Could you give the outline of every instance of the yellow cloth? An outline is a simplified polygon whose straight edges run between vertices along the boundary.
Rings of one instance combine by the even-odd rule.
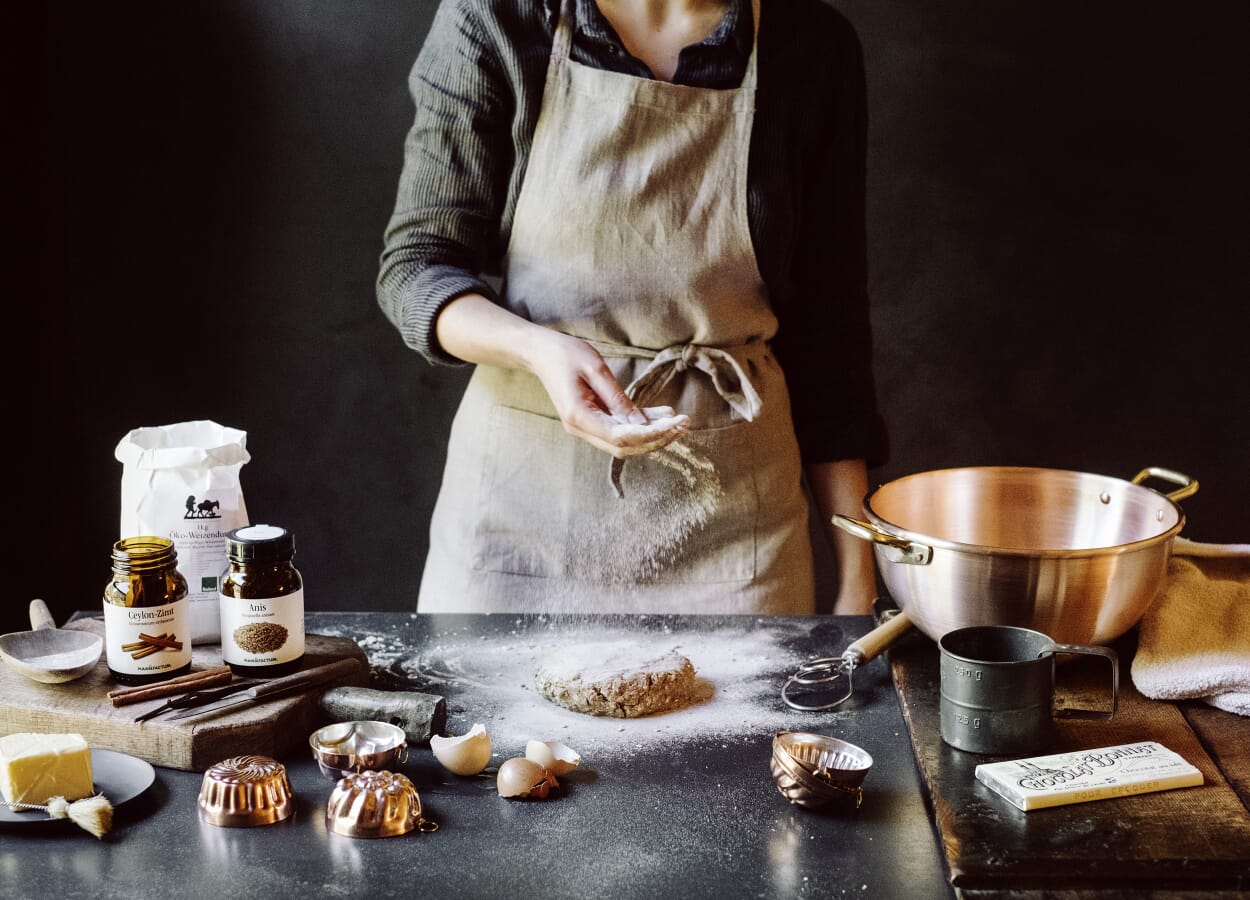
[[[1201,699],[1220,709],[1250,717],[1250,544],[1204,544],[1180,538],[1175,539],[1165,587],[1140,622],[1138,648],[1130,671],[1134,684],[1143,695],[1157,699]]]

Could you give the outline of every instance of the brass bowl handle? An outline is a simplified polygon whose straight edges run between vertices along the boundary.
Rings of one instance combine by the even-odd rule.
[[[912,565],[926,565],[932,560],[933,547],[890,534],[865,521],[836,513],[832,518],[832,524],[855,537],[872,542],[878,546],[889,561]]]

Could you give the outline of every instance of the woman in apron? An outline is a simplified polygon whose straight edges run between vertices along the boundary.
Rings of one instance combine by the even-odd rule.
[[[835,512],[858,514],[867,489],[866,464],[885,458],[885,432],[875,405],[864,271],[862,61],[850,25],[818,0],[769,0],[762,19],[758,0],[444,0],[410,79],[417,110],[379,276],[379,302],[409,344],[434,362],[477,364],[453,423],[418,606],[421,612],[459,611],[803,614],[815,609],[804,473],[824,522]],[[861,541],[831,532],[841,581],[834,612],[865,613],[876,591],[870,550]]]

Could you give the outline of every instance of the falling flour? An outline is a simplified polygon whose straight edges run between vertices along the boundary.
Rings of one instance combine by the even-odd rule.
[[[624,497],[612,500],[607,516],[569,537],[563,575],[577,581],[624,584],[654,581],[681,565],[684,554],[692,551],[692,539],[707,527],[724,497],[724,487],[712,461],[680,440],[652,453],[629,458],[623,470],[628,477]],[[554,597],[553,611],[576,611],[576,606],[561,610],[558,597]]]

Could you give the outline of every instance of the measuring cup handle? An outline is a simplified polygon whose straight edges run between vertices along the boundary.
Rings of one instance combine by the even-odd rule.
[[[1118,656],[1114,650],[1106,647],[1063,644],[1054,644],[1047,650],[1043,651],[1042,655],[1048,653],[1063,653],[1088,655],[1101,657],[1107,660],[1110,666],[1111,674],[1111,708],[1110,712],[1088,709],[1069,709],[1064,711],[1070,716],[1094,717],[1110,719],[1118,708],[1119,664]]]

